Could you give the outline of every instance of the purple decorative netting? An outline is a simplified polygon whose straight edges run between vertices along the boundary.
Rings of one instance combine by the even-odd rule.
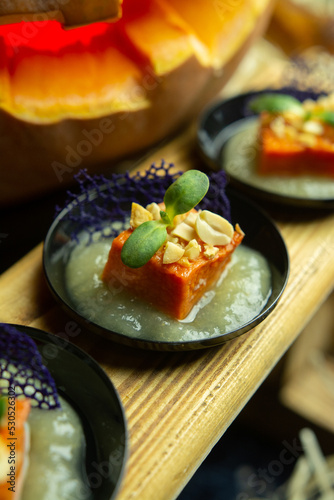
[[[15,326],[0,323],[0,395],[8,394],[9,387],[15,387],[15,392],[16,396],[24,395],[32,400],[32,405],[45,409],[54,409],[60,407],[59,400],[55,383],[49,372],[43,364],[41,356],[34,341],[27,335],[19,330]]]
[[[74,177],[80,189],[78,193],[68,193],[69,198],[66,203],[69,210],[63,216],[63,220],[69,220],[73,227],[71,236],[75,240],[79,233],[84,231],[90,235],[90,239],[95,232],[100,231],[104,237],[115,237],[128,226],[131,203],[136,202],[144,206],[150,203],[162,201],[166,190],[183,172],[170,173],[174,165],[161,161],[160,165],[152,164],[150,168],[143,173],[138,172],[130,177],[129,173],[113,174],[108,178],[102,175],[89,176],[85,170],[82,170]],[[229,220],[231,219],[229,200],[225,192],[227,181],[225,171],[207,174],[210,181],[210,187],[206,196],[199,205],[199,208],[210,210],[223,216]],[[116,228],[110,227],[110,222],[119,221],[121,225]],[[58,206],[57,213],[62,212]]]
[[[226,193],[227,179],[226,173],[222,170],[218,171],[207,174],[210,182],[210,186],[208,191],[206,195],[199,205],[198,207],[203,210],[209,210],[222,216],[231,222],[231,210],[230,203],[228,197]]]

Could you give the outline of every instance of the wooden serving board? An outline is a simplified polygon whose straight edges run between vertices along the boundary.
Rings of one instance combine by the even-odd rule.
[[[66,315],[53,299],[47,288],[42,269],[42,243],[0,277],[0,318],[2,322],[30,325],[60,336],[84,349],[101,364],[110,377],[119,393],[125,408],[130,434],[130,456],[119,499],[170,499],[176,496],[213,446],[237,415],[333,288],[334,278],[334,214],[324,214],[309,220],[298,220],[292,216],[278,224],[287,245],[291,261],[291,270],[288,285],[279,303],[271,315],[260,325],[248,333],[222,346],[202,351],[170,353],[164,353],[136,350],[118,345],[81,328],[76,336],[67,335],[73,320]],[[186,160],[182,165],[187,167]]]
[[[251,331],[222,346],[199,351],[185,352],[157,352],[137,350],[113,343],[78,326],[75,335],[68,335],[73,320],[64,313],[48,291],[42,268],[42,243],[0,277],[0,321],[33,326],[62,337],[64,342],[71,341],[88,352],[107,372],[119,393],[125,409],[129,431],[129,458],[118,500],[170,500],[176,497],[220,437],[235,418],[331,291],[334,283],[334,213],[323,213],[316,216],[300,217],[280,214],[276,221],[286,242],[291,261],[291,268],[289,282],[278,305],[267,319]],[[163,158],[169,162],[175,162],[179,170],[198,166],[198,158],[193,150],[194,128],[190,129],[148,157],[140,168],[146,168],[152,160]]]

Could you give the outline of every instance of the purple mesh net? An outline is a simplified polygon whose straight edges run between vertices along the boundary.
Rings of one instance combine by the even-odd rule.
[[[159,165],[153,164],[143,173],[139,172],[130,176],[128,172],[119,174],[112,174],[110,178],[100,175],[89,176],[85,170],[81,170],[75,177],[79,190],[78,194],[69,192],[66,204],[69,209],[62,219],[71,221],[73,228],[71,236],[74,240],[83,229],[91,236],[98,230],[106,237],[115,237],[128,225],[129,211],[132,202],[136,202],[145,206],[150,203],[162,201],[166,190],[183,172],[171,173],[171,169],[175,166],[162,160]],[[199,205],[199,208],[210,210],[223,216],[231,221],[230,204],[225,191],[227,180],[224,170],[208,174],[210,185],[208,193]],[[116,229],[111,228],[109,223],[106,227],[106,221],[116,221],[121,221],[121,225]],[[57,214],[61,212],[61,208],[57,207]]]
[[[32,406],[37,406],[44,409],[54,409],[60,407],[59,400],[55,383],[49,372],[43,364],[41,356],[34,341],[26,334],[11,325],[0,323],[0,395],[8,394],[9,387],[15,387],[15,392],[16,396],[23,395],[32,399]]]

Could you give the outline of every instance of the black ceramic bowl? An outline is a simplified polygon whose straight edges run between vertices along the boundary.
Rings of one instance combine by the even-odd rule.
[[[266,304],[260,313],[235,330],[214,336],[187,341],[165,341],[153,340],[143,334],[139,339],[106,328],[98,324],[98,319],[91,322],[86,315],[79,312],[68,291],[65,277],[66,265],[75,246],[75,242],[71,237],[72,233],[76,231],[76,223],[69,216],[77,214],[78,208],[75,204],[71,204],[60,213],[50,228],[45,241],[43,258],[45,275],[50,289],[55,297],[68,313],[74,316],[76,320],[84,323],[87,328],[96,333],[101,334],[114,341],[134,347],[157,350],[188,350],[204,348],[224,343],[248,331],[263,321],[272,311],[276,305],[286,285],[289,272],[289,259],[285,244],[277,228],[271,219],[260,209],[241,195],[231,190],[227,191],[231,206],[232,223],[239,223],[246,235],[242,244],[258,251],[264,256],[270,267],[272,279],[272,291]],[[84,205],[85,214],[89,213],[93,196],[92,194]],[[101,194],[101,189],[94,199],[95,210]],[[130,203],[128,209],[130,213]]]
[[[280,176],[277,180],[277,184],[273,183],[273,177],[266,179],[256,174],[255,169],[250,166],[246,173],[240,168],[239,172],[231,168],[232,159],[227,162],[224,156],[229,141],[256,120],[256,115],[249,109],[249,103],[253,98],[266,93],[286,93],[293,96],[302,101],[308,98],[316,99],[320,94],[292,89],[275,90],[268,89],[261,91],[255,91],[235,96],[229,99],[220,101],[209,108],[203,113],[199,121],[197,135],[197,143],[201,154],[206,164],[212,169],[217,170],[224,169],[228,175],[230,183],[233,187],[259,202],[263,201],[289,207],[294,207],[324,209],[334,209],[334,179],[316,179],[309,176],[307,178],[285,177]],[[308,194],[297,192],[301,182],[307,183],[310,188]],[[235,154],[239,154],[243,143],[238,143]],[[316,186],[316,182],[319,186],[313,195],[312,189]],[[252,154],[249,150],[250,157],[255,155],[255,145]],[[246,145],[245,150],[251,147]],[[330,191],[327,190],[330,183]]]
[[[41,355],[43,363],[48,369],[56,384],[59,395],[69,402],[76,411],[82,421],[86,442],[86,469],[88,482],[91,478],[93,500],[112,500],[116,497],[124,472],[128,451],[128,438],[126,421],[124,411],[117,393],[110,379],[102,369],[93,359],[80,349],[63,339],[34,328],[20,325],[10,325],[28,335],[34,340]],[[98,469],[99,465],[104,466],[103,470]],[[106,469],[108,462],[112,465]]]

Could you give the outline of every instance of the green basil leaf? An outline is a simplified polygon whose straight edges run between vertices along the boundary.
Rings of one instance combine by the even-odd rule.
[[[325,123],[331,125],[329,126],[334,126],[334,112],[329,110],[326,110],[318,113],[316,113],[313,115],[319,118]]]
[[[161,221],[148,221],[143,223],[134,230],[123,246],[121,253],[122,262],[129,267],[133,268],[137,268],[145,265],[156,252],[163,244],[167,237],[166,225]]]
[[[207,192],[209,187],[209,179],[203,172],[196,170],[189,170],[180,176],[166,191],[164,198],[164,202],[166,207],[166,211],[171,221],[173,221],[175,215],[182,214],[192,209],[200,202]]]
[[[260,113],[266,111],[273,113],[288,111],[296,112],[295,113],[303,116],[304,112],[301,102],[295,98],[289,95],[281,94],[270,93],[266,93],[254,98],[250,101],[249,106],[252,111],[256,113]]]

